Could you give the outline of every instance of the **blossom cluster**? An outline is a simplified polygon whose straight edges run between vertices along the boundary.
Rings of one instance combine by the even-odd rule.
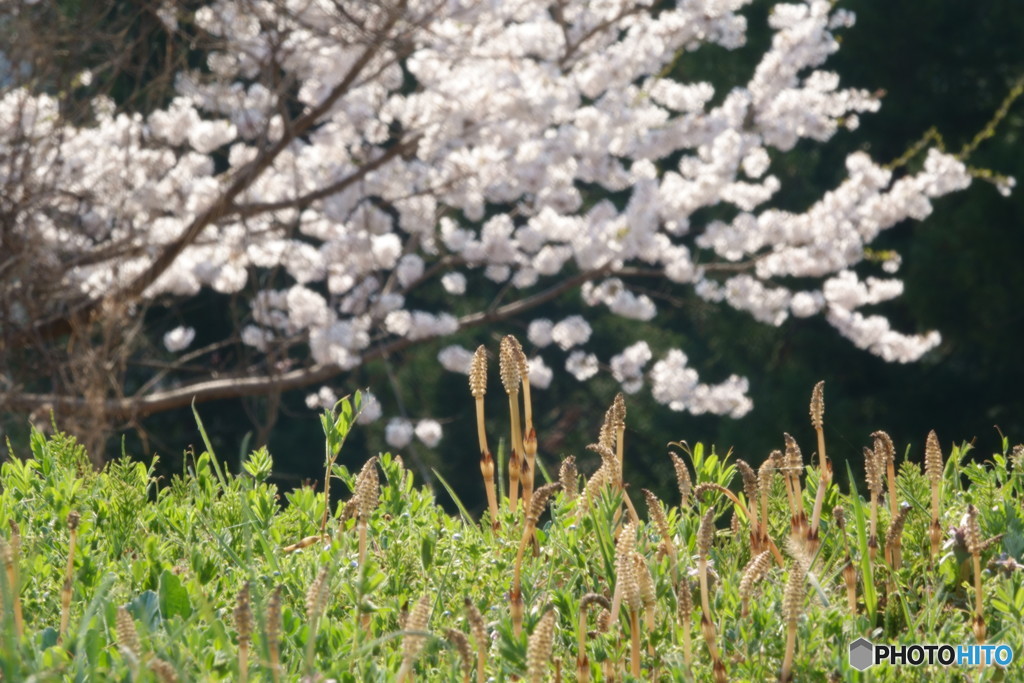
[[[678,55],[712,43],[731,50],[745,43],[744,0],[689,0],[654,11],[651,2],[581,0],[496,2],[412,0],[403,3],[213,0],[190,17],[219,46],[205,53],[206,69],[179,73],[173,102],[146,115],[118,110],[110,100],[97,98],[89,126],[64,124],[55,99],[20,88],[0,93],[0,146],[32,146],[34,171],[4,161],[0,183],[37,203],[15,217],[15,229],[42,240],[39,258],[69,262],[62,288],[92,299],[129,286],[197,227],[142,295],[159,302],[195,296],[202,288],[245,296],[251,311],[238,338],[256,354],[305,345],[312,363],[353,369],[375,341],[440,339],[463,329],[473,317],[411,304],[413,291],[431,289],[449,300],[491,282],[523,297],[574,274],[583,274],[582,303],[631,320],[653,320],[657,303],[630,285],[630,272],[654,273],[774,326],[794,316],[821,315],[854,344],[891,361],[913,361],[938,343],[938,333],[903,334],[883,316],[860,309],[900,295],[898,279],[862,277],[865,249],[886,228],[930,214],[933,200],[970,184],[963,162],[932,149],[918,171],[897,176],[860,152],[847,158],[847,178],[803,211],[783,211],[770,205],[782,188],[772,161],[805,138],[823,142],[880,104],[865,90],[846,88],[822,65],[838,47],[835,31],[853,24],[853,16],[824,0],[781,2],[770,13],[771,44],[744,84],[722,93],[705,81],[678,81],[671,67]],[[527,340],[582,381],[606,368],[628,393],[649,385],[654,397],[674,410],[742,416],[751,406],[744,377],[705,385],[680,349],[651,349],[644,340],[603,361],[587,347],[593,331],[583,315],[529,321]],[[430,447],[440,438],[440,424],[399,420],[387,424],[387,441],[397,447],[416,437]],[[447,370],[467,372],[470,352],[446,345],[438,357]],[[172,353],[189,347],[195,331],[182,325],[163,338]],[[553,370],[534,354],[530,383],[546,387]],[[176,31],[181,17],[163,7],[160,17],[168,31]],[[694,217],[712,205],[723,218],[705,224]],[[332,403],[331,391],[310,395],[311,407]],[[593,189],[626,199],[602,199]]]

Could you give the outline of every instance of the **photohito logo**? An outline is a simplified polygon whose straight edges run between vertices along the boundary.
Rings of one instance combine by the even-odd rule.
[[[859,638],[849,644],[849,664],[859,671],[863,671],[877,664],[906,665],[916,666],[938,664],[944,666],[987,666],[994,665],[1005,667],[1012,663],[1014,656],[1013,648],[1004,644],[969,645],[927,644],[893,645],[876,645],[864,638]]]

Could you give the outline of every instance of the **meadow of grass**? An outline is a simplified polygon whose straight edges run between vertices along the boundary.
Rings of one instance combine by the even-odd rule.
[[[480,412],[481,471],[490,503],[482,518],[448,515],[395,456],[383,454],[351,472],[342,446],[358,410],[358,394],[322,416],[330,492],[307,486],[281,495],[268,480],[274,463],[263,448],[249,454],[238,476],[227,473],[210,446],[188,457],[186,471],[166,482],[153,478],[153,466],[122,457],[97,472],[72,436],[34,433],[26,449],[7,444],[11,455],[0,469],[0,680],[340,680],[566,680],[751,681],[1024,680],[1015,661],[1007,667],[877,666],[862,673],[849,666],[847,645],[861,636],[885,644],[1006,644],[1019,652],[1024,631],[1024,575],[1016,561],[1024,551],[1022,450],[1009,445],[986,459],[970,458],[968,446],[945,448],[931,435],[925,448],[899,451],[884,432],[866,433],[865,466],[864,487],[842,491],[834,482],[824,439],[822,386],[814,388],[810,418],[819,439],[803,446],[817,455],[805,461],[796,440],[780,433],[780,448],[757,468],[699,445],[676,444],[671,457],[678,476],[678,495],[668,502],[628,486],[630,465],[624,401],[613,403],[593,450],[602,457],[599,470],[582,477],[571,458],[539,468],[528,393],[514,345],[508,344],[501,376],[512,410],[510,458],[490,454],[482,422],[487,367],[481,351],[470,384]]]

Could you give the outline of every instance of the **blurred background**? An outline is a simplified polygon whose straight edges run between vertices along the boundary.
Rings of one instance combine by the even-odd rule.
[[[970,189],[938,201],[932,217],[885,232],[874,248],[899,252],[906,294],[884,308],[901,332],[939,330],[944,342],[917,364],[890,364],[855,348],[821,319],[791,319],[776,329],[723,305],[712,304],[657,279],[638,285],[659,304],[660,314],[651,324],[615,319],[588,308],[594,333],[588,347],[603,360],[643,338],[657,357],[668,347],[683,348],[706,382],[720,382],[734,372],[749,378],[754,410],[741,420],[674,412],[652,400],[646,390],[628,397],[626,479],[672,500],[675,481],[667,454],[668,441],[703,442],[757,464],[791,432],[809,456],[815,448],[807,405],[813,384],[825,379],[825,433],[838,478],[845,478],[844,461],[860,472],[860,451],[876,428],[888,430],[901,452],[920,462],[926,433],[936,428],[945,450],[954,442],[976,442],[978,458],[1000,447],[1000,430],[1014,443],[1024,440],[1024,268],[1024,190],[1004,198],[993,184],[976,180]],[[894,160],[934,127],[948,151],[958,151],[984,129],[1024,71],[1024,13],[1010,0],[975,3],[923,0],[882,3],[851,0],[838,4],[856,12],[857,24],[841,33],[842,47],[826,66],[840,73],[843,85],[884,92],[880,113],[863,116],[857,131],[840,131],[828,145],[802,144],[772,165],[784,189],[773,205],[801,210],[842,179],[846,154],[863,149],[879,162]],[[471,510],[483,508],[472,402],[465,377],[445,371],[436,360],[438,350],[454,342],[471,349],[483,343],[495,354],[502,334],[515,333],[532,356],[524,320],[499,329],[483,329],[415,348],[366,365],[329,384],[339,396],[368,386],[382,402],[385,416],[431,417],[443,423],[444,437],[435,449],[415,441],[401,454],[427,482],[436,467]],[[236,470],[243,451],[266,440],[275,460],[277,483],[284,488],[323,478],[323,444],[318,415],[304,403],[311,390],[207,403],[198,407],[218,454]],[[563,370],[564,354],[551,346],[538,352],[556,372],[551,387],[533,392],[541,459],[554,474],[563,455],[576,454],[583,474],[596,467],[597,457],[583,449],[596,438],[604,412],[619,388],[607,372],[582,385]],[[711,78],[721,94],[745,80],[770,39],[764,23],[771,4],[757,1],[746,10],[750,28],[747,47],[734,52],[706,47],[678,62],[679,73]],[[190,409],[149,417],[124,433],[124,451],[143,460],[159,453],[162,474],[181,472],[183,448],[201,444]],[[197,346],[230,335],[233,300],[207,292],[187,303],[188,311],[152,307],[145,323],[156,339],[185,320],[197,330]],[[968,159],[973,166],[1024,179],[1024,102],[1018,101],[993,133]],[[137,43],[138,79],[116,83],[115,97],[160,99],[167,92],[158,68],[147,76],[147,55],[172,47]],[[352,470],[386,447],[382,420],[354,431],[339,460]],[[493,360],[488,404],[491,447],[507,432],[507,406]],[[28,416],[10,413],[0,416],[16,454],[26,454]],[[572,291],[530,316],[558,320],[580,311],[579,294]],[[146,26],[133,24],[127,1],[98,19],[131,27],[144,39]],[[474,310],[494,292],[480,291],[447,303],[456,314]],[[71,2],[58,4],[70,25],[90,9]],[[229,348],[197,371],[213,370],[233,352]],[[107,456],[121,453],[121,436],[108,440]],[[448,495],[438,486],[438,499],[448,505]]]

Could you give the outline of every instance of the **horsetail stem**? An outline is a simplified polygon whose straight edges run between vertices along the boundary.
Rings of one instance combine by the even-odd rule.
[[[237,602],[233,614],[238,635],[238,680],[242,683],[246,683],[248,676],[248,667],[249,647],[252,630],[252,616],[250,600],[250,584],[247,580],[237,595]]]
[[[931,496],[931,522],[929,528],[930,555],[933,565],[937,559],[942,539],[942,531],[940,523],[941,509],[941,494],[942,478],[944,466],[942,452],[936,433],[933,429],[927,436],[925,451],[925,474],[930,484]]]
[[[266,635],[269,658],[269,666],[273,683],[279,683],[281,670],[280,661],[280,637],[282,626],[282,585],[277,585],[269,598],[266,609]]]
[[[653,522],[661,537],[664,548],[670,559],[673,581],[678,582],[678,552],[674,543],[667,518],[659,500],[654,493],[647,489],[642,489],[649,512],[649,519]]]
[[[883,474],[884,462],[880,460],[878,451],[864,448],[863,452],[865,463],[865,474],[870,496],[870,532],[868,540],[869,552],[869,558],[873,561],[876,557],[878,545],[878,536],[877,532],[878,522],[877,507],[883,488]]]
[[[710,506],[702,517],[697,534],[698,566],[702,608],[701,625],[702,631],[713,665],[713,673],[717,683],[723,683],[727,680],[726,671],[717,647],[717,632],[711,616],[708,581],[708,556],[713,540],[715,531],[714,522],[714,507]]]
[[[812,425],[816,431],[819,455],[819,470],[818,487],[816,492],[810,527],[807,533],[807,539],[808,549],[813,552],[817,548],[819,541],[819,530],[823,503],[826,492],[832,480],[832,468],[826,456],[823,428],[824,402],[823,394],[824,386],[824,381],[820,381],[815,385],[810,402],[810,413]]]
[[[579,618],[577,632],[577,682],[582,683],[588,683],[590,676],[590,669],[589,662],[586,652],[587,622],[587,613],[590,606],[595,604],[603,607],[606,612],[610,609],[611,604],[607,598],[595,593],[587,593],[581,599],[579,609]]]
[[[965,532],[967,548],[972,557],[974,577],[975,601],[975,607],[972,626],[977,643],[984,644],[986,637],[986,626],[983,613],[983,594],[980,557],[984,545],[982,541],[977,509],[973,504],[969,504],[967,511],[967,522]]]
[[[546,485],[537,490],[527,511],[522,537],[515,558],[511,593],[513,597],[514,605],[516,600],[521,601],[521,567],[524,554],[526,548],[533,538],[537,523],[551,497],[561,484],[557,482]],[[513,626],[516,634],[521,633],[522,625],[522,610],[513,610]]]
[[[70,605],[72,596],[74,559],[80,515],[77,511],[72,510],[68,515],[67,522],[69,530],[69,548],[61,594],[61,613],[59,637],[62,640],[68,629],[70,617]]]
[[[800,561],[793,563],[784,593],[783,612],[787,635],[784,659],[779,679],[780,683],[784,683],[792,680],[792,669],[796,646],[796,640],[798,621],[803,608],[805,569]]]
[[[478,442],[480,453],[480,469],[484,484],[493,529],[497,529],[499,524],[498,519],[499,512],[494,479],[495,469],[493,457],[487,445],[484,408],[484,397],[486,393],[487,377],[487,357],[485,348],[482,344],[477,349],[472,359],[469,380],[470,390],[475,402]]]
[[[511,449],[509,461],[509,507],[513,513],[517,510],[523,453],[522,434],[520,423],[518,395],[521,378],[517,348],[519,344],[512,335],[506,335],[501,342],[499,358],[499,366],[501,379],[509,401],[510,415]]]

